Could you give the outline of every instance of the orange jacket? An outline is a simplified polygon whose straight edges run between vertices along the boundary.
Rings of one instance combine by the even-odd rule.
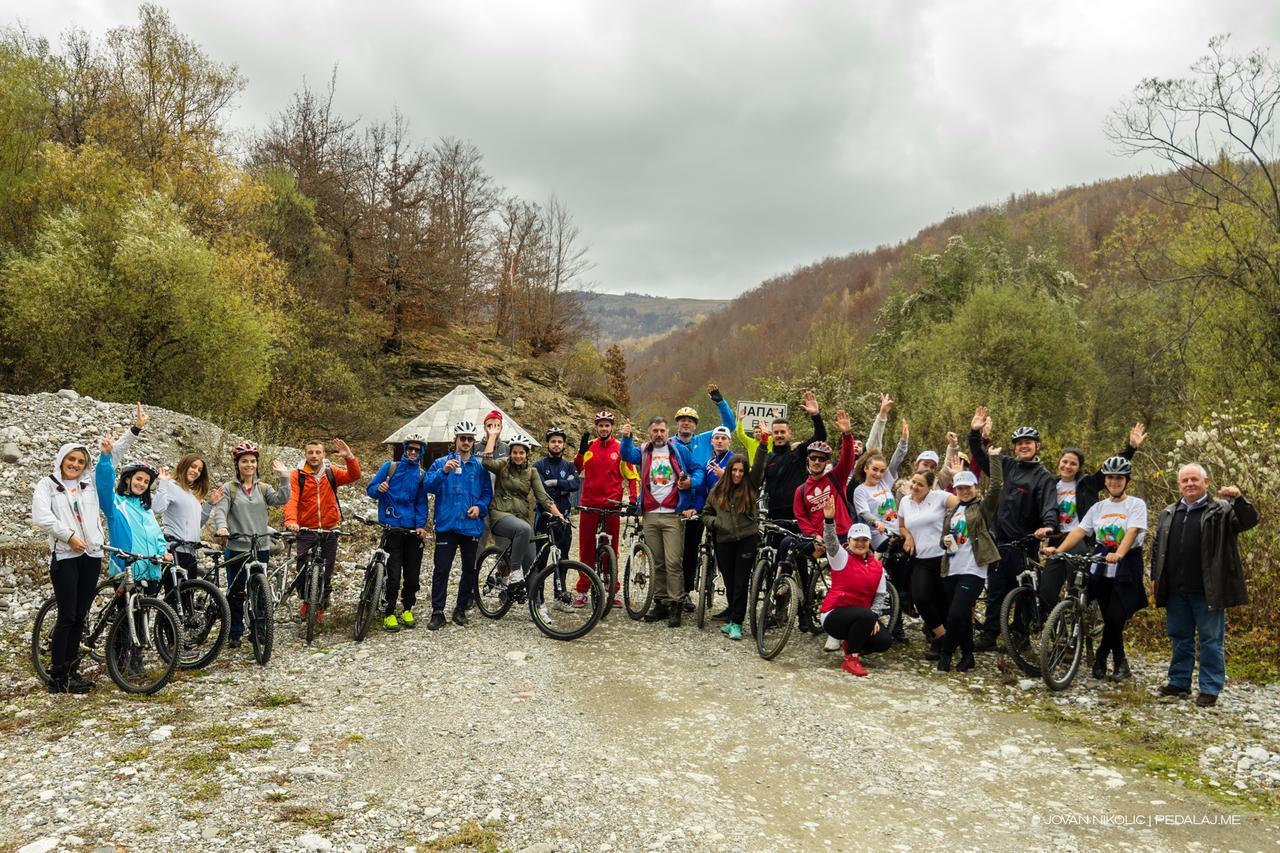
[[[301,468],[291,471],[289,475],[290,496],[284,510],[285,525],[295,524],[303,527],[327,529],[337,527],[341,521],[341,513],[335,487],[352,483],[362,477],[358,460],[352,455],[345,468],[325,466],[315,475]]]

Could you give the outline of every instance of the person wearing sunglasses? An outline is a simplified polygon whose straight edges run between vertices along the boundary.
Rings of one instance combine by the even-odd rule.
[[[490,476],[475,453],[477,429],[473,423],[464,420],[453,427],[454,448],[432,464],[424,479],[425,490],[435,496],[435,541],[432,583],[432,614],[427,628],[437,630],[445,625],[444,611],[447,599],[447,588],[454,558],[461,550],[462,568],[452,620],[459,626],[467,625],[466,610],[476,591],[477,555],[480,538],[484,534],[486,516],[493,497],[493,486]]]
[[[378,521],[388,528],[384,546],[388,554],[386,567],[387,571],[383,604],[384,614],[384,628],[388,633],[417,627],[413,611],[420,586],[420,578],[428,505],[423,459],[427,441],[416,432],[405,438],[400,459],[386,462],[380,467],[367,487],[367,494],[378,503]],[[398,596],[401,601],[402,609],[398,618],[395,610]]]

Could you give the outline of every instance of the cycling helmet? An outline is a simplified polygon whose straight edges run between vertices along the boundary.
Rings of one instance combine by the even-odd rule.
[[[143,472],[149,475],[148,487],[142,494],[137,496],[148,509],[150,509],[151,497],[150,488],[155,482],[158,472],[154,467],[143,461],[135,461],[123,467],[118,476],[116,487],[116,494],[123,496],[131,495],[132,493],[129,482],[136,473]]]
[[[697,410],[692,407],[686,406],[677,410],[675,414],[675,419],[680,419],[685,417],[690,418],[697,422],[699,418]]]
[[[508,447],[520,446],[525,448],[527,452],[532,450],[533,442],[529,437],[522,433],[518,433],[508,440]]]
[[[562,428],[557,426],[554,426],[547,430],[544,437],[544,441],[549,441],[554,436],[559,436],[563,439],[567,439],[566,431]]]
[[[247,455],[252,455],[256,458],[260,456],[260,448],[255,442],[245,440],[235,445],[232,450],[233,462],[237,463],[242,456]]]
[[[597,423],[604,421],[611,423],[615,422],[615,417],[613,413],[606,410],[595,413],[594,422]]]
[[[402,446],[406,447],[410,444],[418,444],[421,448],[425,449],[427,442],[426,438],[421,433],[413,432],[404,438],[402,442]]]
[[[1122,475],[1128,477],[1132,476],[1132,462],[1128,459],[1122,456],[1114,456],[1107,459],[1101,466],[1100,473],[1104,475]]]
[[[477,434],[477,429],[474,423],[464,420],[454,425],[452,432],[455,438],[459,436],[468,436],[475,438]]]
[[[833,455],[833,450],[830,445],[823,441],[814,441],[808,445],[807,454],[818,453],[823,454],[829,457]]]
[[[1030,439],[1040,443],[1041,439],[1039,431],[1032,427],[1024,426],[1016,429],[1012,435],[1012,441],[1015,442],[1025,439]]]
[[[139,472],[146,472],[154,482],[158,475],[158,470],[145,461],[134,461],[123,467],[120,472],[120,477],[125,480],[129,479],[135,474]]]

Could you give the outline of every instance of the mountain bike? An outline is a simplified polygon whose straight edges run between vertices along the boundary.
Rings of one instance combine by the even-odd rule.
[[[1039,588],[1040,575],[1043,570],[1043,563],[1029,556],[1024,571],[1018,575],[1015,586],[1005,597],[1001,604],[1000,617],[1000,634],[1004,651],[1011,657],[1022,672],[1029,676],[1038,678],[1042,675],[1039,663],[1039,642],[1044,623],[1044,614],[1040,603]],[[1014,544],[1021,547],[1040,542],[1033,536],[1028,536]]]
[[[378,546],[370,555],[365,571],[357,606],[353,630],[353,639],[359,643],[365,638],[369,629],[382,606],[385,595],[386,567],[389,556],[386,546],[388,535],[403,535],[412,532],[402,528],[393,528],[368,518],[358,518],[360,522],[369,526],[376,526],[382,529]]]
[[[513,554],[510,541],[505,547],[489,546],[478,557],[478,608],[482,615],[495,620],[504,616],[514,603],[527,603],[531,617],[538,628],[550,638],[565,641],[579,638],[591,631],[604,615],[607,594],[599,577],[589,565],[563,557],[551,534],[543,532],[534,535],[531,541],[538,552],[533,565],[543,565],[528,577],[515,582],[509,582],[512,566],[519,564],[519,558]],[[589,584],[588,607],[574,607],[575,590],[578,578],[586,578]],[[553,523],[572,524],[552,517]]]
[[[697,576],[694,590],[697,594],[697,601],[695,611],[695,621],[698,628],[703,630],[707,612],[713,603],[717,594],[726,595],[723,584],[717,582],[717,563],[714,546],[714,536],[710,529],[704,527],[704,534],[699,545],[697,565]]]
[[[80,644],[75,664],[81,664],[86,657],[100,665],[106,665],[103,641],[111,626],[116,598],[116,580],[104,577],[96,586],[93,599],[85,621],[86,628]],[[56,598],[50,595],[42,604],[38,611],[33,625],[30,645],[31,661],[37,675],[45,684],[50,680],[49,669],[52,664],[52,633],[56,623]]]
[[[619,585],[617,569],[618,559],[613,537],[607,532],[607,525],[602,523],[597,525],[595,540],[595,554],[594,567],[595,571],[610,592],[605,610],[606,617],[614,603],[614,594]],[[604,516],[628,517],[631,512],[631,505],[620,501],[608,500],[609,508],[586,507],[575,507],[580,512],[589,512]]]
[[[642,515],[633,509],[626,513],[622,535],[622,540],[628,543],[626,563],[624,567],[622,583],[623,600],[626,611],[633,620],[639,620],[647,614],[654,596],[653,575],[655,559],[651,549],[644,540]]]
[[[227,601],[217,586],[206,580],[188,577],[188,571],[177,562],[176,553],[180,547],[188,547],[197,552],[210,547],[199,541],[182,541],[169,538],[169,549],[176,557],[163,568],[166,578],[164,600],[177,616],[183,632],[183,644],[179,664],[181,669],[197,669],[206,667],[215,660],[225,644],[229,630],[230,610]]]
[[[299,527],[298,532],[314,533],[317,537],[306,550],[298,553],[297,578],[291,587],[296,588],[300,583],[299,595],[307,605],[304,632],[305,641],[309,646],[316,636],[321,612],[325,604],[325,569],[322,545],[324,538],[329,536],[342,537],[351,535],[346,531],[335,528],[330,529]]]
[[[1092,557],[1059,552],[1055,556],[1064,560],[1070,567],[1065,597],[1053,608],[1046,621],[1039,641],[1039,663],[1042,677],[1048,687],[1055,691],[1064,690],[1070,685],[1084,660],[1092,661],[1095,641],[1102,625],[1101,614],[1097,603],[1089,600],[1087,590],[1090,567],[1094,561]]]
[[[265,667],[271,656],[274,643],[274,613],[277,600],[277,579],[287,574],[284,567],[289,559],[288,553],[273,566],[269,560],[264,562],[257,557],[263,545],[281,534],[268,533],[243,535],[237,539],[249,541],[249,550],[232,552],[235,556],[225,559],[221,549],[202,549],[212,560],[211,581],[217,586],[220,567],[225,564],[228,568],[227,574],[228,584],[226,596],[229,602],[233,596],[230,566],[234,563],[241,563],[234,594],[243,597],[241,604],[244,625],[249,635],[255,661]],[[292,545],[292,536],[285,535],[284,539]],[[290,588],[280,584],[286,594]]]

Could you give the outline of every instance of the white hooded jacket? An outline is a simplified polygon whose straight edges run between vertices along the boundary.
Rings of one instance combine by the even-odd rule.
[[[56,561],[85,555],[98,558],[103,556],[102,546],[106,540],[101,523],[98,496],[94,483],[95,462],[86,445],[73,442],[63,445],[55,457],[52,474],[41,479],[33,489],[31,517],[32,523],[47,534],[50,547]],[[61,466],[66,454],[77,449],[82,450],[90,461],[78,479],[78,517],[71,494],[61,480]],[[79,535],[88,547],[85,552],[76,552],[67,544],[73,535]]]

